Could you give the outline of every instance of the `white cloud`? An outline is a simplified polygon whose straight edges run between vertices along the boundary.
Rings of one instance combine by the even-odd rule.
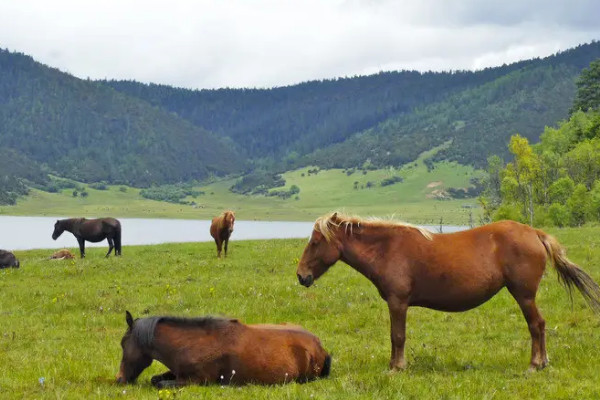
[[[480,68],[553,53],[600,37],[600,24],[595,20],[600,13],[600,4],[593,0],[583,0],[575,3],[555,0],[526,2],[513,0],[486,2],[471,0],[452,2],[440,0],[403,1],[369,0],[328,1],[306,0],[191,0],[161,1],[107,0],[100,2],[56,0],[50,1],[22,0],[0,2],[0,46],[32,55],[37,60],[84,78],[132,79],[194,88],[279,86],[309,80],[370,73],[393,69],[441,70]]]

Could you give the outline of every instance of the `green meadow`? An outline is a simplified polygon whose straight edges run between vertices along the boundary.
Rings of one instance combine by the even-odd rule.
[[[396,373],[387,372],[390,348],[387,306],[367,279],[340,262],[309,289],[299,286],[294,272],[306,240],[235,241],[234,235],[228,259],[216,260],[214,243],[195,243],[132,247],[125,244],[122,257],[103,258],[105,248],[89,248],[87,259],[48,261],[51,250],[20,251],[21,269],[0,271],[0,366],[0,399],[40,398],[59,399],[104,398],[150,399],[163,398],[190,399],[208,398],[241,399],[498,399],[600,398],[600,349],[598,345],[600,321],[576,293],[573,304],[549,266],[538,293],[538,303],[547,323],[547,344],[551,365],[544,370],[527,374],[530,350],[528,329],[516,303],[505,289],[483,306],[465,313],[445,313],[419,308],[410,308],[407,329],[407,371]],[[157,361],[140,376],[137,384],[124,386],[113,384],[121,360],[120,340],[125,330],[125,309],[137,317],[168,314],[181,316],[224,315],[238,318],[247,323],[298,323],[316,334],[333,356],[331,377],[309,383],[262,387],[253,385],[241,387],[197,386],[159,392],[149,385],[150,377],[165,370]],[[600,282],[600,228],[585,227],[552,231],[567,248],[570,257]]]
[[[275,220],[312,221],[317,217],[333,210],[342,210],[347,213],[368,216],[393,216],[398,219],[419,223],[438,224],[441,218],[445,224],[468,224],[471,217],[476,224],[481,214],[480,208],[466,208],[477,205],[476,198],[441,200],[435,198],[435,194],[445,189],[468,187],[470,178],[481,173],[468,166],[446,162],[438,163],[432,171],[428,172],[422,158],[400,169],[382,169],[363,172],[358,170],[350,174],[340,169],[323,170],[316,174],[308,174],[309,167],[285,173],[286,186],[275,190],[286,190],[295,185],[301,188],[297,198],[282,199],[278,197],[234,194],[228,190],[237,179],[220,180],[198,187],[204,194],[194,198],[189,197],[184,200],[197,202],[196,206],[169,203],[145,199],[139,195],[139,189],[131,188],[121,191],[119,186],[108,186],[108,190],[86,189],[89,194],[86,198],[72,196],[72,190],[64,190],[59,193],[49,193],[33,189],[30,195],[18,200],[17,206],[0,206],[0,215],[94,216],[157,218],[209,219],[227,209],[235,209],[237,218],[243,220]],[[401,177],[404,181],[387,186],[380,185],[383,180],[395,176]]]

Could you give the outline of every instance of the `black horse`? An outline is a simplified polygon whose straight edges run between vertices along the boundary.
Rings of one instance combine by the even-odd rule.
[[[11,268],[19,268],[20,264],[18,260],[13,253],[5,250],[0,250],[0,269],[13,267]]]
[[[72,218],[70,219],[56,220],[52,237],[55,241],[65,230],[70,232],[77,238],[79,245],[81,258],[85,258],[85,241],[98,242],[107,239],[109,246],[109,250],[105,257],[108,257],[113,249],[115,249],[115,255],[121,255],[121,226],[119,220],[112,218],[108,218],[92,219],[88,220],[84,218]]]

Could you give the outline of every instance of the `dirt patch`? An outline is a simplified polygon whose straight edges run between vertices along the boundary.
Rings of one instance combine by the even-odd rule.
[[[430,188],[432,188],[437,187],[443,184],[443,182],[441,181],[433,181],[435,182],[431,182],[425,187]]]
[[[433,199],[443,200],[450,199],[451,197],[447,191],[443,189],[438,189],[434,190],[426,196],[426,198]]]

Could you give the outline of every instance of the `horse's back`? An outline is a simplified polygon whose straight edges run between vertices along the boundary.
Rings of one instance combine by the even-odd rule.
[[[296,379],[307,380],[317,378],[324,367],[329,356],[323,347],[318,337],[300,326],[291,324],[259,324],[255,325],[248,325],[247,337],[239,343],[247,343],[244,348],[253,350],[250,352],[244,351],[244,358],[248,364],[263,365],[263,368],[256,368],[252,373],[260,375],[255,378],[269,383],[279,383]],[[261,351],[254,351],[260,345]],[[267,360],[261,360],[266,355]]]

